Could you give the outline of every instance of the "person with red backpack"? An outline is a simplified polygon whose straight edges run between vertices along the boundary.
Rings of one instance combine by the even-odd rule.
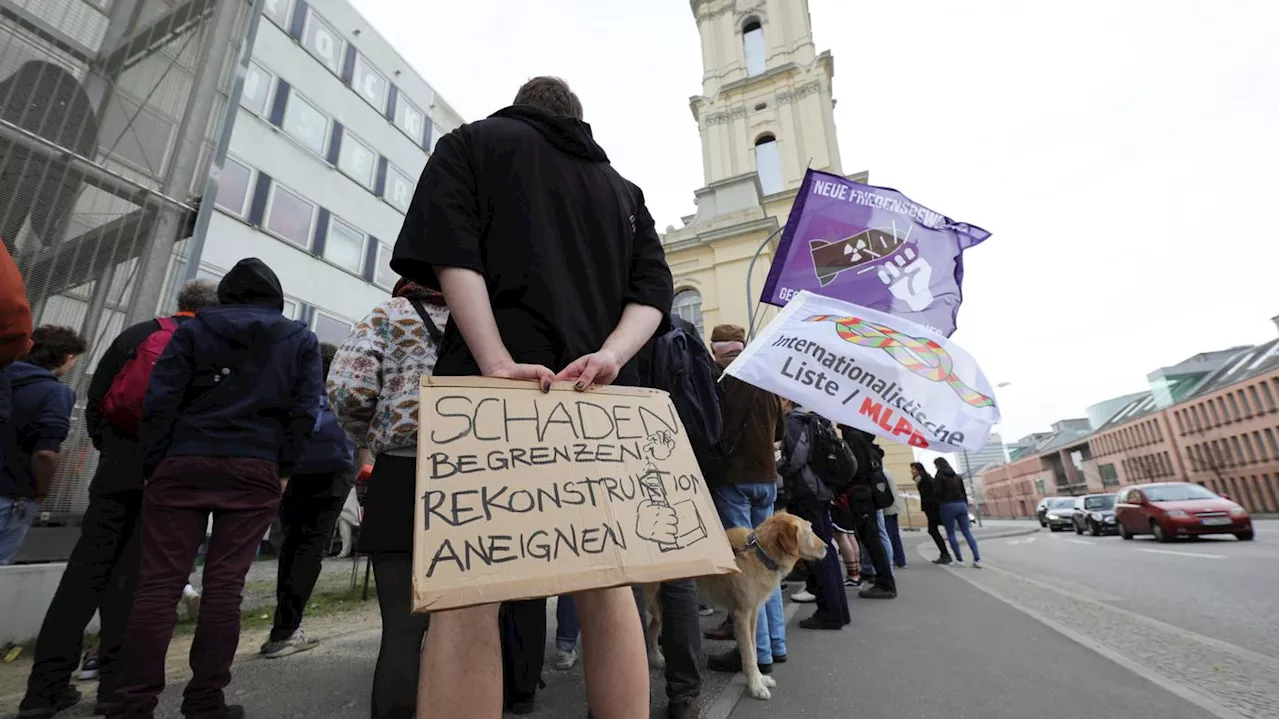
[[[173,316],[147,320],[125,329],[109,346],[96,367],[87,393],[86,428],[101,456],[89,489],[89,505],[82,521],[82,533],[71,554],[66,569],[48,609],[36,643],[33,665],[19,715],[25,717],[49,717],[79,701],[80,694],[69,682],[80,660],[84,630],[95,612],[101,610],[98,706],[114,704],[114,685],[118,667],[112,665],[118,653],[137,580],[139,556],[137,535],[142,499],[142,451],[135,433],[151,369],[175,328],[192,318],[198,311],[218,304],[216,285],[206,279],[185,284],[178,297],[179,311]]]

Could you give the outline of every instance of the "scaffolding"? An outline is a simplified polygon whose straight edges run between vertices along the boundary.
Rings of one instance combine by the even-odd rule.
[[[89,350],[66,381],[76,391],[77,403],[57,476],[38,522],[45,524],[78,524],[87,504],[88,487],[98,459],[84,428],[84,401],[89,381],[104,350],[123,328],[169,310],[176,287],[186,273],[186,250],[209,179],[210,158],[224,151],[231,129],[228,96],[238,97],[238,59],[252,29],[253,5],[243,0],[0,0],[0,236],[23,274],[36,325],[71,326],[87,340]]]

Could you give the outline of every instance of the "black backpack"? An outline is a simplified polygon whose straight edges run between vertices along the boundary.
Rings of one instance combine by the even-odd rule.
[[[815,415],[808,415],[807,422],[810,435],[810,452],[808,466],[821,481],[837,496],[841,495],[852,485],[858,469],[858,462],[849,448],[836,432],[831,423]]]
[[[656,388],[668,392],[689,438],[695,455],[703,466],[704,475],[708,473],[708,464],[718,464],[725,454],[721,446],[723,423],[720,388],[717,381],[718,371],[713,359],[693,327],[673,317],[671,330],[655,340],[651,357],[650,382]]]
[[[882,453],[870,441],[863,437],[856,430],[848,433],[845,438],[845,442],[858,461],[855,485],[851,488],[852,498],[856,501],[870,500],[877,510],[886,509],[894,504],[894,497],[887,478],[883,471]]]

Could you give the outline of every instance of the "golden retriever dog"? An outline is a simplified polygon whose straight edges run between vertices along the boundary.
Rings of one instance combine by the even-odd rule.
[[[825,556],[828,546],[813,533],[810,522],[785,512],[780,512],[768,518],[753,531],[745,528],[732,528],[726,531],[740,573],[698,578],[699,595],[712,604],[727,609],[732,621],[749,693],[755,699],[766,700],[771,697],[769,689],[777,685],[773,679],[760,673],[756,661],[756,622],[760,609],[800,559],[819,560]],[[657,584],[643,586],[649,659],[655,667],[661,667],[664,662],[658,643],[661,627],[661,611]]]

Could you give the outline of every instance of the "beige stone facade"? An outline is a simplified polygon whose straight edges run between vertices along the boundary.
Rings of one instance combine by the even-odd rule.
[[[731,323],[761,328],[778,310],[757,302],[794,199],[807,167],[843,175],[834,121],[832,87],[834,60],[829,52],[816,52],[807,0],[690,0],[701,37],[703,68],[701,93],[690,98],[690,106],[702,143],[705,187],[695,191],[697,210],[680,228],[668,227],[663,240],[677,289],[676,311],[699,327],[705,338],[716,324]],[[887,466],[903,490],[910,488],[910,448],[883,440]],[[866,172],[849,177],[865,183]]]

